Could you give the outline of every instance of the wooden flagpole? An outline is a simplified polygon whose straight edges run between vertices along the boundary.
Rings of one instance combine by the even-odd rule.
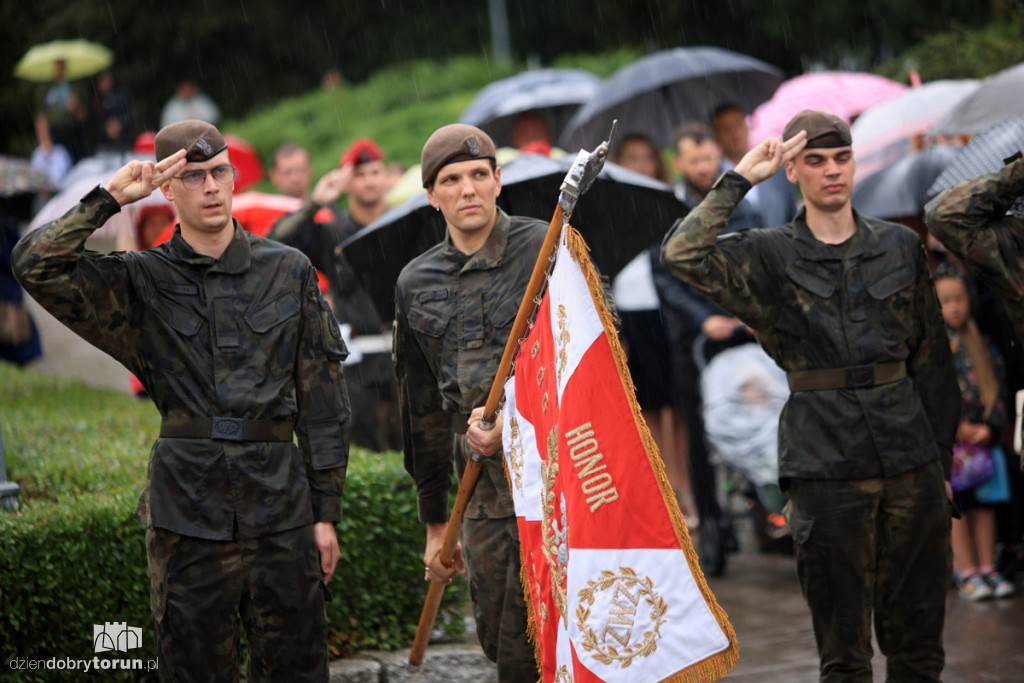
[[[506,381],[509,376],[512,362],[535,306],[535,300],[545,280],[550,259],[556,248],[564,224],[568,222],[577,200],[589,187],[603,166],[616,125],[614,121],[608,138],[592,154],[581,150],[562,184],[558,202],[507,341],[500,363],[485,404],[483,422],[493,426]],[[467,464],[462,476],[439,555],[441,564],[451,566],[461,530],[464,513],[482,468],[482,457],[474,455]],[[431,581],[409,657],[410,664],[419,666],[422,662],[429,638],[443,595],[445,583]]]

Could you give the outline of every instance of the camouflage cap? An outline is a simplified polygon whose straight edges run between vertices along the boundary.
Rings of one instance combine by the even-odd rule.
[[[349,164],[356,166],[365,163],[383,160],[383,154],[381,148],[372,139],[366,138],[359,138],[349,146],[339,160],[339,167]]]
[[[447,164],[478,159],[486,159],[495,160],[496,148],[490,137],[482,130],[474,126],[456,123],[442,127],[432,134],[425,144],[421,156],[421,174],[424,187],[429,187],[433,182],[439,170]]]
[[[154,140],[154,150],[157,161],[163,160],[181,149],[187,149],[186,159],[190,162],[199,162],[206,161],[227,149],[227,145],[223,137],[217,128],[211,124],[200,120],[186,120],[163,127],[157,134]]]
[[[783,141],[793,138],[800,130],[805,130],[807,134],[807,143],[805,148],[817,148],[842,147],[852,145],[852,137],[849,126],[837,116],[823,111],[807,110],[802,110],[789,121],[783,132]]]

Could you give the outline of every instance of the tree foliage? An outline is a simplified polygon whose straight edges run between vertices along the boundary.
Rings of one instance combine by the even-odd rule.
[[[37,0],[31,3],[2,3],[0,15],[6,39],[0,42],[0,57],[9,67],[0,77],[0,150],[26,155],[35,143],[30,121],[43,87],[16,80],[10,69],[31,45],[59,38],[84,38],[105,44],[115,52],[115,74],[136,98],[141,127],[156,128],[161,106],[181,77],[195,77],[221,106],[227,118],[241,118],[257,107],[316,88],[325,69],[338,67],[346,79],[359,82],[384,66],[409,59],[445,61],[454,55],[490,54],[489,4],[473,0],[339,0],[329,3],[295,0],[288,2],[213,2],[153,3],[140,0]],[[686,45],[716,45],[754,55],[794,75],[814,65],[869,69],[955,21],[967,29],[985,24],[994,11],[973,0],[863,0],[856,4],[799,0],[740,0],[669,2],[658,0],[600,0],[587,4],[545,0],[506,2],[513,57],[520,62],[549,64],[562,54],[612,51],[627,48],[643,51]],[[994,0],[998,9],[1015,0]]]

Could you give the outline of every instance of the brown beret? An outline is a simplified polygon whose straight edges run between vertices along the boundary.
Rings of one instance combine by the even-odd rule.
[[[477,127],[465,124],[452,124],[442,127],[433,133],[423,147],[421,158],[421,174],[424,187],[430,187],[442,167],[451,163],[479,159],[495,160],[496,148],[490,137]]]
[[[840,147],[852,145],[852,138],[849,126],[837,116],[826,112],[811,110],[803,110],[793,117],[786,126],[783,132],[783,141],[793,138],[800,130],[805,130],[807,134],[807,143],[805,148],[817,148]]]
[[[216,127],[204,121],[196,120],[186,120],[166,126],[158,132],[154,140],[154,150],[157,161],[163,160],[181,149],[187,149],[186,160],[190,162],[199,162],[206,161],[227,149],[227,145],[223,137]]]

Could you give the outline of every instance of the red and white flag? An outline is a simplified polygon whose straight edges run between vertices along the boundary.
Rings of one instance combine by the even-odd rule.
[[[622,350],[602,298],[599,279],[586,254],[587,248],[579,234],[567,227],[563,232],[557,260],[532,328],[520,348],[513,377],[506,383],[503,428],[504,453],[521,536],[524,587],[531,610],[531,629],[545,683],[582,683],[592,681],[715,681],[734,667],[738,654],[734,630],[707,585],[658,453],[638,407]]]

